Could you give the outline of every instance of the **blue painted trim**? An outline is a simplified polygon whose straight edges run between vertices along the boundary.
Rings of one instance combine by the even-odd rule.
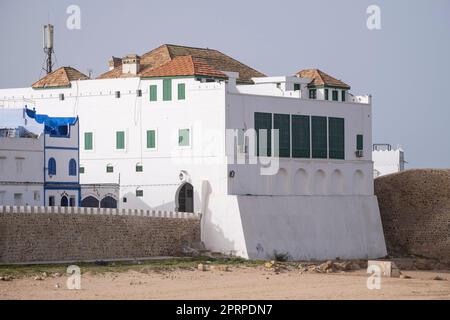
[[[50,146],[46,147],[46,149],[50,149],[65,150],[79,150],[75,147],[57,147]]]
[[[47,182],[46,185],[77,185],[80,183],[76,182]]]
[[[63,188],[55,186],[56,187],[46,187],[47,190],[80,190],[81,187],[67,187]]]

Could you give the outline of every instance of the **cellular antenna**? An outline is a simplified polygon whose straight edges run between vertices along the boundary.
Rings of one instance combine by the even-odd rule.
[[[43,26],[43,48],[46,55],[46,66],[44,70],[45,70],[47,74],[51,73],[53,65],[52,56],[54,52],[53,45],[54,28],[52,24],[48,24]]]

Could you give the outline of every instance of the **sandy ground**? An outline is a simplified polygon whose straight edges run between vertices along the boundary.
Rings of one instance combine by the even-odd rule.
[[[118,273],[90,274],[82,274],[81,290],[67,290],[65,276],[54,278],[50,277],[43,280],[35,280],[29,277],[10,281],[0,281],[0,299],[446,299],[450,299],[450,271],[413,271],[405,272],[412,279],[388,278],[382,278],[380,290],[369,290],[366,285],[367,275],[364,270],[330,274],[305,273],[301,274],[297,271],[288,271],[277,274],[262,268],[242,267],[236,267],[227,272],[221,271],[200,271],[180,270],[161,273],[157,272],[143,273],[132,271]],[[431,280],[437,275],[446,280]]]

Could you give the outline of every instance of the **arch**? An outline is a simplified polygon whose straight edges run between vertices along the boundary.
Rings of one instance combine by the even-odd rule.
[[[355,171],[353,175],[353,194],[366,194],[366,190],[365,177],[363,172],[359,169]]]
[[[51,175],[56,175],[56,161],[52,156],[48,161],[48,174]]]
[[[72,176],[76,176],[77,174],[77,167],[76,160],[74,159],[70,159],[69,164],[69,175]]]
[[[314,175],[314,194],[319,194],[317,195],[326,194],[326,176],[325,172],[321,169],[320,169],[316,171]]]
[[[115,199],[111,196],[106,196],[101,200],[100,205],[100,207],[103,208],[117,208],[117,200]]]
[[[309,194],[310,192],[310,184],[308,172],[305,169],[301,168],[296,171],[296,172],[294,176],[294,186],[295,194]]]
[[[96,198],[92,196],[89,196],[85,198],[81,201],[81,206],[83,207],[87,207],[98,208],[99,206],[99,200]]]
[[[176,210],[179,212],[194,212],[194,191],[193,186],[189,183],[183,183],[179,188],[177,191],[176,196],[176,202],[177,206]]]
[[[65,195],[61,197],[61,207],[67,207],[69,202],[67,196],[65,196]]]
[[[342,173],[339,169],[335,169],[332,174],[331,179],[331,187],[333,194],[343,194],[344,192],[344,178]]]
[[[286,195],[289,191],[289,182],[287,170],[283,168],[280,168],[274,178],[273,192],[276,194],[281,194]]]

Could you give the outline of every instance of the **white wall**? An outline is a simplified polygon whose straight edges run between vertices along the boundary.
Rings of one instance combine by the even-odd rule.
[[[404,168],[403,150],[399,148],[392,150],[373,150],[372,154],[374,165],[374,177],[385,175],[402,171]]]

